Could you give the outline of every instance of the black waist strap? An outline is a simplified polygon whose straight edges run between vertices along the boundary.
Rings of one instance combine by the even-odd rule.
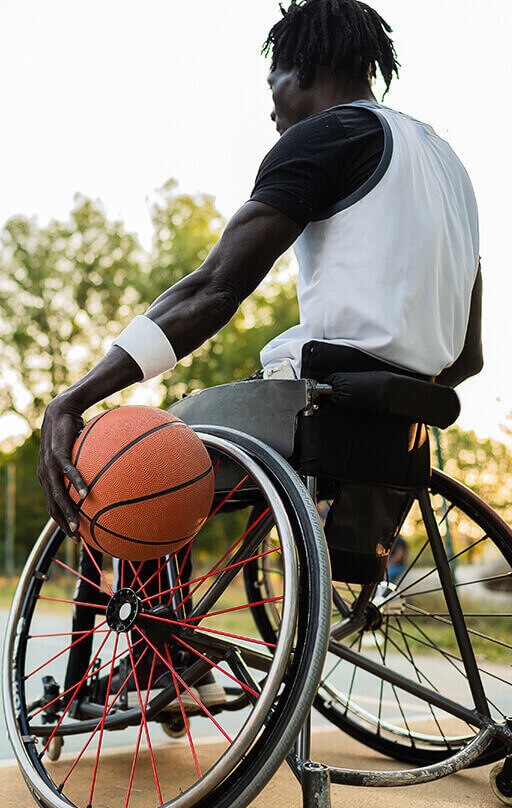
[[[382,371],[373,372],[343,373],[332,374],[324,381],[333,387],[332,400],[345,410],[393,415],[445,429],[456,421],[460,413],[460,401],[454,390],[444,386]]]
[[[408,371],[402,371],[386,363],[348,347],[330,345],[325,343],[311,342],[304,346],[302,371],[304,375],[333,386],[333,401],[345,410],[357,412],[368,412],[393,415],[445,429],[456,421],[460,413],[460,401],[454,390],[445,386],[436,384],[428,377]]]
[[[355,372],[385,371],[428,382],[432,382],[434,377],[399,368],[389,363],[371,356],[351,346],[334,345],[329,343],[317,341],[311,341],[303,346],[302,357],[302,378],[309,378],[323,383],[329,375],[338,371]]]

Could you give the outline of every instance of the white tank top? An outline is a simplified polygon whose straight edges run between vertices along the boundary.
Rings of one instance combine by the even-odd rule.
[[[396,366],[434,377],[456,360],[462,351],[468,326],[471,296],[479,262],[479,236],[477,204],[469,176],[451,147],[430,126],[374,102],[359,101],[349,106],[362,106],[377,114],[384,128],[383,158],[371,178],[354,194],[328,212],[322,220],[309,223],[293,246],[299,263],[298,292],[300,323],[271,341],[261,352],[262,366],[268,371],[288,360],[300,377],[302,346],[312,339],[353,347]]]

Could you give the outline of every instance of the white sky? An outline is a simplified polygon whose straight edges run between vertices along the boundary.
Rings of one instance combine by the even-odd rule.
[[[278,137],[269,118],[271,103],[265,80],[268,66],[259,54],[260,45],[278,15],[278,0],[145,0],[88,0],[0,0],[0,226],[14,214],[37,215],[41,222],[68,215],[76,191],[102,199],[111,217],[119,217],[147,243],[151,232],[146,199],[172,175],[186,192],[203,191],[215,195],[220,210],[227,218],[248,198],[260,160]],[[508,345],[512,344],[510,232],[510,190],[512,183],[510,152],[510,41],[512,33],[512,3],[508,0],[375,0],[374,7],[392,24],[403,75],[386,98],[386,103],[432,124],[452,144],[470,172],[480,205],[485,295],[485,371],[459,389],[464,403],[460,426],[500,438],[499,424],[512,406],[512,380]]]

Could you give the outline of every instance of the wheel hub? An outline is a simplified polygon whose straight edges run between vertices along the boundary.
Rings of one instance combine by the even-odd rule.
[[[372,602],[375,607],[378,608],[382,615],[400,614],[404,612],[405,603],[401,595],[396,594],[398,588],[396,584],[388,582],[382,582],[378,587]]]
[[[118,633],[124,633],[130,630],[134,625],[141,611],[141,601],[137,594],[130,588],[123,588],[115,593],[110,600],[107,608],[106,615],[107,623],[110,629]]]
[[[395,584],[387,582],[382,582],[377,588],[376,592],[373,599],[368,605],[366,612],[367,623],[366,630],[377,631],[381,626],[385,616],[403,613],[405,604],[401,596],[395,594],[398,588]]]

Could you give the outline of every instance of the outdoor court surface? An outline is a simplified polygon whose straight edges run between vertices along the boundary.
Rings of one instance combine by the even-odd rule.
[[[490,791],[488,776],[491,766],[478,769],[470,770],[430,784],[403,788],[381,789],[357,788],[334,786],[332,790],[332,808],[417,808],[449,807],[456,808],[498,808],[501,804]],[[343,767],[365,769],[394,768],[389,762],[338,732],[322,731],[314,733],[314,747],[315,757]],[[301,808],[301,795],[297,782],[285,764],[266,788],[252,804],[253,808]],[[112,790],[125,784],[132,760],[130,754],[116,754],[113,750],[101,758],[103,788],[98,788],[94,803],[96,808],[110,808]],[[16,767],[8,765],[6,760],[0,769],[0,792],[3,808],[31,808],[34,804]],[[183,743],[169,742],[168,757],[169,771],[178,765],[182,770],[189,769],[191,778],[196,774],[191,765],[189,749]],[[142,751],[139,777],[153,783],[149,759]],[[135,791],[129,805],[133,808],[155,808],[156,802],[141,801],[139,792]],[[79,807],[86,804],[85,796],[77,779],[75,798]],[[210,742],[203,754],[212,754],[212,762],[217,756]],[[141,779],[133,785],[141,788]],[[110,785],[107,792],[104,785],[107,781]],[[65,766],[64,760],[56,768]]]

